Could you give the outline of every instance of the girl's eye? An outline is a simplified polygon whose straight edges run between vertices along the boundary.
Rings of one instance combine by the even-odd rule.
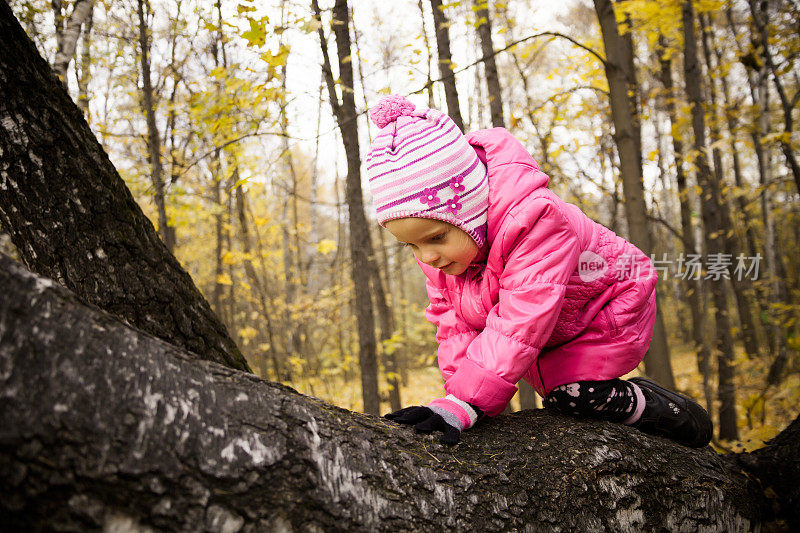
[[[439,241],[445,238],[445,233],[442,233],[431,237],[430,241]]]

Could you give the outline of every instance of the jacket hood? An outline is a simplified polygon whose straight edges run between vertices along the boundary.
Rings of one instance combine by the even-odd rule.
[[[507,214],[537,189],[545,188],[549,181],[548,176],[540,170],[538,164],[518,140],[504,128],[494,128],[472,132],[466,135],[467,141],[475,150],[479,158],[487,166],[489,187],[489,201],[487,220],[487,242],[489,248]]]

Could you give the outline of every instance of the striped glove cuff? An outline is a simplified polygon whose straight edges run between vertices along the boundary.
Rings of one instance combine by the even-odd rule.
[[[474,425],[479,417],[479,414],[474,407],[452,395],[448,395],[444,398],[435,399],[426,406],[440,416],[450,425],[457,428],[462,431]]]

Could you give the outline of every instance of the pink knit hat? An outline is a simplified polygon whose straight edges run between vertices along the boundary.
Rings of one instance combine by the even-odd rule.
[[[485,242],[488,205],[488,185],[486,168],[453,121],[446,114],[434,109],[418,109],[401,95],[383,97],[370,111],[370,118],[381,130],[373,141],[366,159],[367,172],[379,223],[383,225],[390,220],[407,217],[420,217],[440,220],[458,227],[470,235],[480,248]]]

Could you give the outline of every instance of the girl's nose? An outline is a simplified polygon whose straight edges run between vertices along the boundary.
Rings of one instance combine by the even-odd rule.
[[[428,250],[426,251],[421,251],[420,254],[421,255],[420,260],[424,263],[433,266],[432,264],[437,262],[439,260],[440,256],[438,253],[432,250]]]

